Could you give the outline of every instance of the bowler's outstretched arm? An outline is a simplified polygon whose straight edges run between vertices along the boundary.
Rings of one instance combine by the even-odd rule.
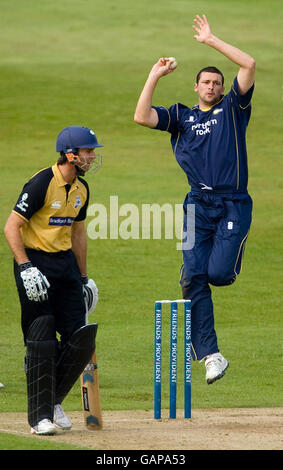
[[[194,18],[195,25],[192,26],[196,33],[194,37],[198,42],[203,43],[215,49],[227,57],[231,61],[240,66],[240,68],[237,77],[240,93],[245,94],[250,88],[253,85],[255,76],[255,69],[256,63],[254,59],[246,53],[235,47],[221,40],[212,33],[207,19],[204,14],[202,18],[197,14],[195,20]]]

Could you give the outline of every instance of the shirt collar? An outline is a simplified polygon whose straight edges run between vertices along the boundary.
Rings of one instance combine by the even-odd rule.
[[[58,165],[57,163],[52,166],[52,169],[57,186],[62,187],[67,185],[68,183],[64,180],[63,176],[58,167]],[[71,187],[76,186],[77,188],[78,184],[78,181],[77,176],[71,186]]]

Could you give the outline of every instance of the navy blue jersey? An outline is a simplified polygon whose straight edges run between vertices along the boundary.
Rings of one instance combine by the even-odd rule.
[[[177,161],[186,174],[191,187],[197,189],[205,189],[227,193],[247,193],[248,173],[246,142],[246,129],[251,115],[251,98],[253,93],[254,85],[244,95],[240,94],[236,77],[229,93],[221,98],[219,102],[206,111],[201,110],[197,104],[191,108],[179,103],[173,105],[169,108],[152,106],[157,111],[159,119],[156,129],[171,132],[171,145]]]

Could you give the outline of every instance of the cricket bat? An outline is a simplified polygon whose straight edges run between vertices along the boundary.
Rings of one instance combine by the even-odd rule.
[[[95,350],[92,357],[90,362],[86,366],[80,377],[81,383],[81,390],[83,410],[84,420],[85,425],[87,429],[92,430],[98,430],[102,429],[102,416],[100,398],[99,383],[98,376],[97,361],[96,350]]]
[[[86,366],[80,377],[81,387],[82,404],[83,408],[84,422],[87,429],[92,430],[98,430],[102,429],[102,415],[100,399],[99,382],[98,376],[97,361],[96,348],[90,361]],[[86,325],[88,319],[87,308],[86,304]]]

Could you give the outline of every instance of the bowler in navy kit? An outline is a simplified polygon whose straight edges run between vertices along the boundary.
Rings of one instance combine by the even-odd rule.
[[[162,57],[152,68],[138,102],[135,114],[135,122],[145,126],[170,133],[172,148],[177,161],[186,174],[191,189],[186,196],[184,203],[183,250],[183,262],[180,281],[184,299],[192,299],[192,346],[193,358],[205,362],[207,383],[211,384],[222,377],[229,364],[219,351],[214,324],[214,316],[210,285],[223,286],[232,284],[240,272],[244,249],[252,219],[252,200],[247,190],[248,172],[246,141],[246,131],[251,113],[251,102],[254,86],[255,60],[244,52],[226,43],[212,34],[206,16],[201,17],[197,15],[194,20],[195,40],[214,48],[240,67],[228,94],[224,94],[224,78],[222,72],[214,66],[205,67],[197,75],[194,90],[198,95],[198,104],[191,108],[179,103],[175,104],[168,108],[161,106],[152,106],[152,100],[155,88],[160,78],[174,71],[171,67],[172,60]],[[192,247],[186,244],[186,237],[190,229],[187,224],[191,207],[194,207],[195,223],[194,243]]]

